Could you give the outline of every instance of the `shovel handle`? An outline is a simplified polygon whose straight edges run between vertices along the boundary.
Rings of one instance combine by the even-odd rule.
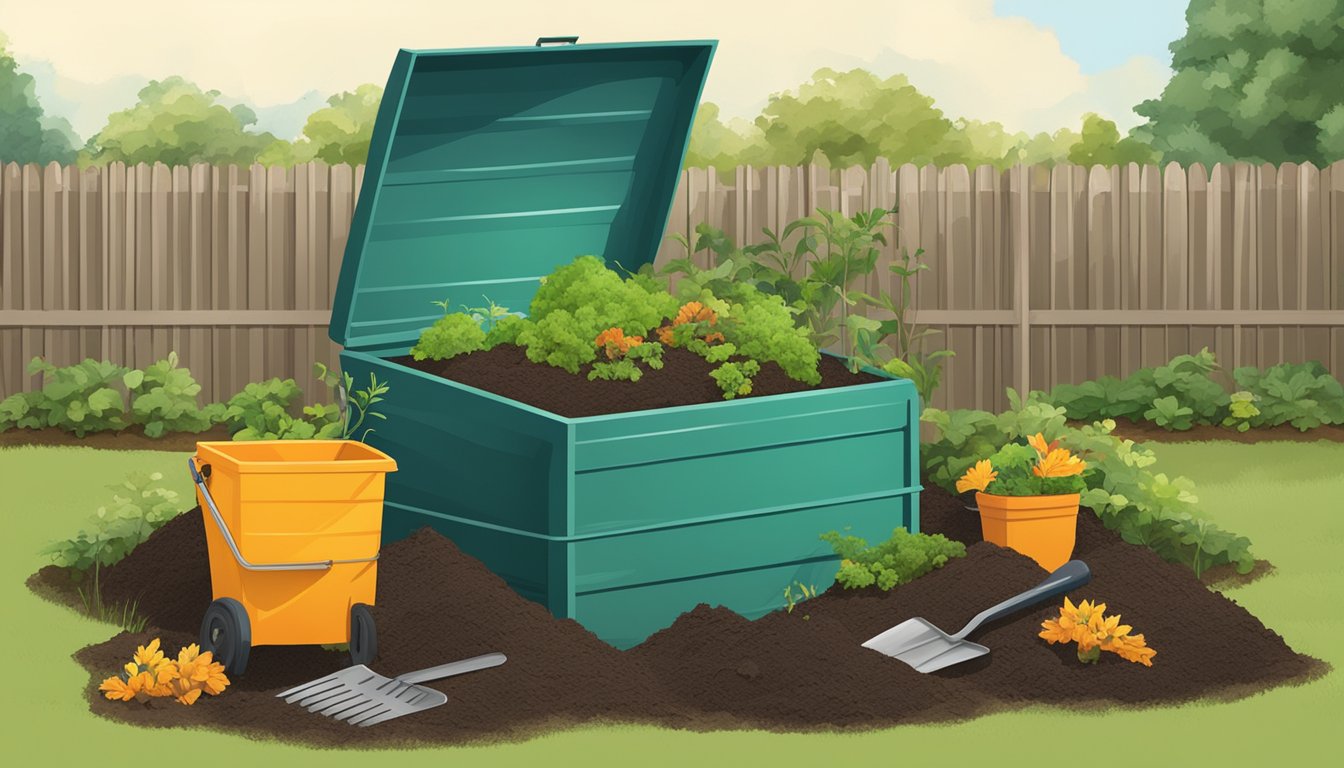
[[[427,682],[501,665],[506,661],[506,656],[501,653],[491,653],[404,674],[396,678],[400,682],[415,684]]]
[[[984,623],[1006,616],[1018,610],[1061,595],[1090,582],[1092,572],[1082,560],[1071,560],[1051,573],[1048,577],[1034,588],[1021,593],[983,611],[972,619],[953,639],[962,640]]]

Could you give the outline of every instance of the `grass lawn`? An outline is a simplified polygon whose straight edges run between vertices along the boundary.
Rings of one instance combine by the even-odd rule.
[[[754,732],[692,733],[645,727],[596,727],[567,731],[527,742],[487,747],[400,752],[375,758],[411,767],[462,760],[469,765],[683,765],[689,762],[782,765],[895,760],[931,764],[1039,765],[1081,759],[1128,764],[1251,765],[1324,754],[1344,702],[1344,684],[1338,671],[1307,686],[1280,689],[1237,702],[1084,714],[1037,708],[946,726],[910,726],[857,734],[787,735]],[[210,732],[149,732],[93,717],[82,698],[87,675],[69,656],[80,647],[108,638],[115,630],[32,596],[22,582],[44,562],[35,551],[50,540],[72,534],[87,515],[110,498],[106,487],[133,471],[161,471],[191,505],[183,453],[97,451],[90,448],[0,448],[0,477],[7,527],[0,586],[12,629],[4,633],[3,658],[8,661],[2,717],[11,724],[10,751],[14,756],[56,764],[111,765],[185,759],[196,765],[275,764],[364,767],[373,756],[262,743]],[[1180,444],[1155,446],[1161,470],[1195,479],[1202,505],[1222,525],[1252,538],[1257,556],[1274,562],[1277,573],[1229,593],[1300,650],[1344,668],[1344,621],[1333,607],[1344,590],[1344,514],[1344,443]]]

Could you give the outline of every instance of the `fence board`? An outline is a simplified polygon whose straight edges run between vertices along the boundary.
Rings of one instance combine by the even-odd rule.
[[[899,289],[886,265],[903,250],[924,249],[929,270],[915,279],[914,319],[942,331],[927,347],[955,350],[934,403],[944,407],[1002,408],[1007,386],[1043,388],[1104,374],[1120,375],[1208,345],[1228,368],[1316,358],[1337,372],[1344,360],[1344,164],[1267,166],[1027,167],[1009,169],[891,165],[882,160],[867,168],[784,167],[740,168],[722,176],[696,168],[682,172],[665,230],[692,235],[695,225],[708,221],[741,244],[760,243],[762,226],[776,230],[821,206],[847,213],[898,206],[897,227],[864,291]],[[38,383],[23,372],[29,357],[40,355],[62,364],[88,356],[142,367],[174,349],[201,382],[203,400],[226,399],[251,380],[293,375],[310,396],[318,395],[309,371],[314,360],[335,364],[337,351],[320,320],[330,308],[364,168],[315,162],[293,168],[115,165],[100,168],[0,165],[0,397]],[[659,263],[681,254],[681,248],[665,238],[656,251]],[[251,324],[234,310],[266,313],[271,326]]]

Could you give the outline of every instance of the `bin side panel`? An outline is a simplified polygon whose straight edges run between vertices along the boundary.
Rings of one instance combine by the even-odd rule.
[[[873,543],[890,538],[894,529],[908,526],[914,498],[913,492],[902,492],[889,496],[753,516],[576,541],[575,592],[584,593],[675,580],[693,580],[720,573],[761,568],[816,559],[835,559],[831,546],[819,537],[830,530],[861,537]],[[701,598],[709,602],[717,596],[710,592]],[[722,595],[717,598],[727,600],[731,595]]]
[[[569,432],[566,423],[518,407],[503,399],[364,354],[348,351],[341,353],[342,368],[353,376],[356,388],[367,383],[371,371],[390,388],[378,407],[387,419],[365,421],[372,429],[365,442],[394,458],[399,470],[387,476],[386,500],[523,531],[544,532],[569,530]],[[384,542],[397,539],[384,531]]]
[[[808,398],[765,398],[749,408],[683,409],[676,415],[647,412],[598,424],[581,421],[575,425],[575,532],[582,535],[827,504],[842,499],[891,496],[918,486],[908,458],[914,447],[907,388],[893,383],[822,391]],[[671,485],[680,489],[675,494],[662,491]]]

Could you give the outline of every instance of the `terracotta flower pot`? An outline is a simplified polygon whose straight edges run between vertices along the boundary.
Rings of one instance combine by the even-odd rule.
[[[976,499],[980,514],[983,539],[997,545],[1012,549],[1031,558],[1048,571],[1053,571],[1071,558],[1075,544],[1080,493],[1037,496],[1003,496],[977,492]]]

